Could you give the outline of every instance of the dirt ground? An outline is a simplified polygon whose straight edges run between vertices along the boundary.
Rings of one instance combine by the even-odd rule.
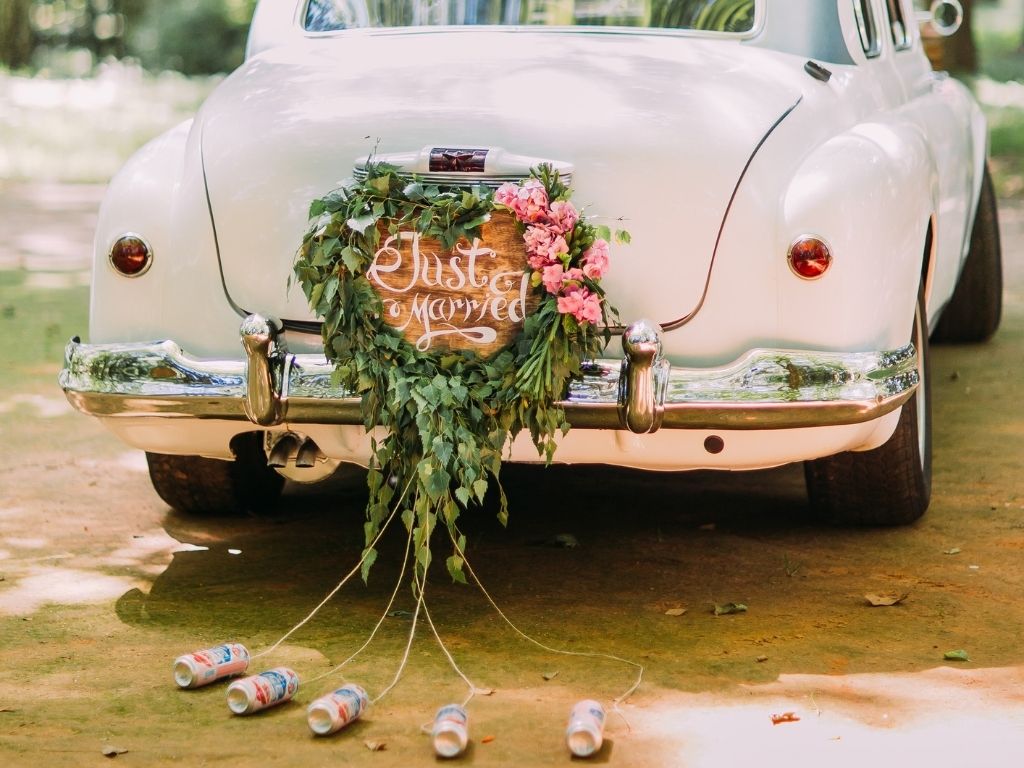
[[[601,468],[507,469],[512,512],[507,531],[485,514],[469,530],[471,563],[501,608],[522,630],[551,647],[616,655],[645,665],[643,684],[608,724],[605,746],[592,762],[624,766],[1018,766],[1024,745],[1024,481],[1024,383],[1024,206],[1003,208],[1007,285],[1005,326],[985,347],[934,347],[934,489],[931,509],[918,525],[895,530],[834,530],[809,520],[800,467],[745,474],[650,474]],[[222,684],[187,692],[175,688],[169,671],[175,655],[231,639],[264,648],[309,612],[359,556],[364,489],[359,472],[343,472],[326,488],[291,487],[276,518],[193,521],[170,512],[150,488],[143,457],[67,406],[55,382],[64,340],[86,330],[90,233],[100,187],[0,186],[0,539],[0,766],[99,765],[104,747],[127,750],[113,759],[127,765],[424,765],[436,762],[420,727],[441,704],[463,699],[466,690],[422,625],[400,684],[360,722],[331,738],[315,740],[304,725],[304,705],[346,678],[379,693],[395,674],[410,626],[411,592],[404,587],[375,641],[344,673],[303,688],[295,702],[246,719],[229,715]],[[426,589],[432,618],[458,664],[476,685],[494,690],[470,703],[471,748],[461,762],[477,765],[556,765],[570,762],[561,737],[569,708],[580,698],[612,699],[631,685],[636,670],[620,662],[555,654],[530,644],[510,630],[480,593],[436,573]],[[404,535],[389,535],[367,587],[355,581],[260,667],[291,663],[308,680],[358,649],[384,610],[398,573]],[[907,593],[900,606],[868,608],[864,594]],[[743,602],[748,612],[715,617],[713,605]],[[575,536],[575,548],[550,545],[560,533]],[[961,648],[970,661],[943,661],[944,653]],[[773,725],[771,715],[789,712],[800,720]]]

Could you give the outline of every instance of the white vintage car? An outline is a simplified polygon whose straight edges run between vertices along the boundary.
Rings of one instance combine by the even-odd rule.
[[[573,429],[560,443],[555,461],[605,463],[652,470],[751,469],[805,461],[810,503],[825,519],[843,523],[894,524],[916,520],[930,496],[929,337],[980,342],[995,332],[1000,319],[1001,268],[994,196],[986,168],[986,124],[967,88],[928,65],[911,0],[261,0],[252,25],[245,63],[219,86],[195,117],[141,148],[112,182],[102,208],[96,240],[89,341],[71,340],[60,381],[71,403],[147,454],[154,487],[167,504],[184,511],[263,510],[275,504],[283,479],[322,480],[342,462],[366,463],[371,451],[358,400],[332,384],[316,318],[299,289],[286,287],[311,201],[365,169],[370,153],[431,184],[459,187],[523,179],[541,161],[560,169],[589,215],[621,220],[633,243],[615,248],[604,285],[623,322],[609,348],[565,394],[563,405]],[[541,461],[527,436],[508,446],[511,461]],[[957,24],[955,3],[937,3],[933,24],[948,31]]]

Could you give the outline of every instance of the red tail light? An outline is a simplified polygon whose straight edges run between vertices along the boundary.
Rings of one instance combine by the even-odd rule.
[[[137,277],[145,273],[151,266],[153,255],[152,250],[146,241],[137,235],[128,233],[118,238],[111,247],[108,256],[111,265],[119,274],[129,277]]]
[[[832,262],[832,254],[828,245],[822,240],[813,236],[803,236],[794,241],[790,246],[787,257],[790,268],[799,277],[810,280],[821,277],[829,268]]]

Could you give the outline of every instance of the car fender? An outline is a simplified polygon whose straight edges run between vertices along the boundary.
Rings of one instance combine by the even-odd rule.
[[[225,346],[225,342],[237,344],[238,316],[225,297],[217,260],[215,235],[206,198],[198,136],[190,119],[167,131],[140,148],[111,181],[100,209],[95,241],[90,319],[90,339],[93,343],[150,341],[172,337],[191,351],[202,354]],[[150,269],[137,277],[125,277],[115,272],[108,261],[110,247],[119,236],[128,233],[139,235],[148,243],[154,255]]]
[[[785,252],[794,238],[809,234],[825,239],[833,253],[832,267],[818,280],[805,280],[792,273],[785,258],[777,259],[779,324],[782,335],[819,325],[820,343],[851,350],[896,348],[909,341],[919,287],[923,274],[926,233],[937,199],[937,172],[925,139],[913,125],[890,118],[861,123],[821,144],[800,163],[781,200],[782,246]]]

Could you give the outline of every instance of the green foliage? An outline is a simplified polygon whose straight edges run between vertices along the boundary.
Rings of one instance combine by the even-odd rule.
[[[523,429],[528,430],[538,451],[550,461],[556,449],[555,436],[568,430],[563,410],[556,404],[566,393],[570,380],[581,375],[582,361],[597,355],[607,335],[558,312],[556,299],[538,286],[539,309],[527,318],[517,341],[488,360],[469,350],[433,354],[417,350],[381,320],[382,303],[365,275],[380,245],[383,229],[392,234],[411,228],[450,247],[463,238],[472,241],[495,208],[491,192],[482,188],[467,191],[403,181],[393,166],[371,165],[367,179],[336,190],[310,204],[310,225],[294,263],[294,274],[316,314],[323,319],[324,354],[335,364],[335,380],[361,397],[365,429],[384,426],[388,436],[374,444],[368,476],[369,496],[365,534],[368,547],[392,509],[399,510],[407,527],[413,530],[418,567],[424,572],[430,563],[430,536],[440,522],[447,528],[456,547],[445,563],[453,578],[461,581],[464,544],[456,523],[463,511],[481,504],[492,486],[499,492],[499,519],[507,521],[507,501],[499,480],[502,450]],[[577,259],[595,240],[596,230],[581,220],[574,231],[568,257]],[[552,201],[568,199],[569,191],[549,167],[535,171]],[[603,295],[599,286],[588,280],[588,288]]]
[[[155,2],[149,1],[134,24],[129,25],[126,35],[128,52],[138,58],[147,69],[172,69],[191,75],[230,72],[242,63],[249,24],[255,5],[255,0],[191,0],[187,2]]]

